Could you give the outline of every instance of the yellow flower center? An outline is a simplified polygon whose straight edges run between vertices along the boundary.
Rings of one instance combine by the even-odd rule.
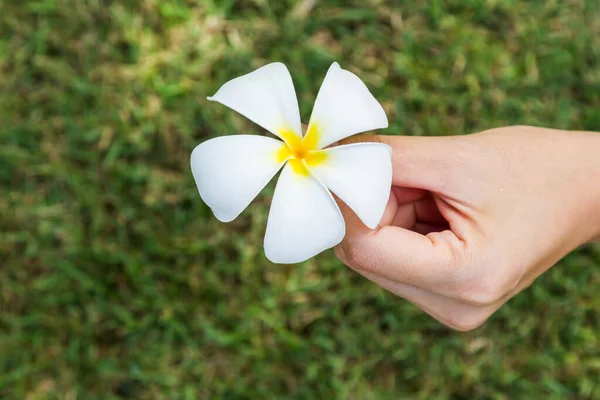
[[[277,152],[277,159],[279,163],[285,160],[289,160],[290,165],[297,174],[305,176],[310,175],[307,167],[319,165],[326,160],[327,154],[323,151],[317,149],[320,133],[317,124],[313,123],[308,127],[306,134],[302,138],[298,136],[292,131],[288,129],[280,129],[279,133],[286,145]]]

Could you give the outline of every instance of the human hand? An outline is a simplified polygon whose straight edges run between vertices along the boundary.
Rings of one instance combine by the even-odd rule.
[[[367,229],[346,205],[340,204],[347,226],[346,238],[335,250],[342,262],[387,290],[410,301],[447,326],[464,331],[476,328],[509,299],[526,288],[539,276],[576,247],[600,236],[600,133],[570,132],[530,127],[505,127],[467,136],[435,137],[369,136],[374,140],[389,144],[393,150],[393,189],[383,218],[376,231]]]

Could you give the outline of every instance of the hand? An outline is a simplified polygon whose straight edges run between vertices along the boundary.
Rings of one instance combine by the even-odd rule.
[[[526,288],[539,276],[576,247],[600,236],[600,133],[570,132],[528,127],[507,127],[466,136],[446,137],[406,137],[370,136],[393,147],[393,188],[386,211],[378,229],[372,231],[365,227],[347,206],[339,204],[347,223],[346,238],[335,250],[342,262],[389,291],[412,302],[441,322],[455,329],[468,330],[476,328],[509,299]]]

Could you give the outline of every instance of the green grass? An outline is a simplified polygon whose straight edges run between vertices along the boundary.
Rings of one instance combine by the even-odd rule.
[[[600,130],[600,2],[593,0],[547,1],[488,0],[412,1],[356,0],[303,1],[229,0],[147,0],[133,1],[71,0],[2,0],[0,10],[0,399],[137,399],[252,398],[427,399],[600,398],[600,248],[591,246],[577,251],[497,312],[482,329],[464,334],[448,330],[405,301],[390,295],[343,267],[329,251],[296,267],[271,265],[263,256],[262,243],[272,185],[236,222],[219,224],[198,196],[188,165],[190,152],[196,144],[217,135],[261,130],[224,107],[204,100],[226,81],[271,61],[284,61],[292,71],[305,122],[328,65],[335,60],[360,75],[384,106],[391,122],[386,134],[455,135],[510,124],[532,124],[559,128]]]

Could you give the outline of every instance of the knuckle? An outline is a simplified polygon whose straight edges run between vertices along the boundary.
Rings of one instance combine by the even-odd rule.
[[[463,275],[469,264],[468,257],[463,246],[453,233],[441,232],[433,232],[426,235],[430,240],[435,248],[440,251],[436,251],[433,261],[434,264],[439,267],[441,274],[446,278],[445,281],[457,281],[461,275]]]
[[[503,297],[503,295],[498,289],[491,287],[481,286],[483,287],[477,287],[471,288],[461,293],[460,300],[465,303],[476,306],[486,306],[490,305],[494,303]]]
[[[519,277],[506,272],[507,268],[493,268],[491,269],[482,269],[483,274],[465,283],[458,296],[461,301],[468,304],[481,307],[493,304],[504,298],[508,294],[518,285]],[[498,272],[488,273],[485,272],[490,270]]]
[[[471,331],[481,326],[486,322],[490,315],[489,313],[475,312],[465,312],[458,314],[458,313],[449,318],[446,318],[443,322],[449,327],[455,330],[464,332]]]

